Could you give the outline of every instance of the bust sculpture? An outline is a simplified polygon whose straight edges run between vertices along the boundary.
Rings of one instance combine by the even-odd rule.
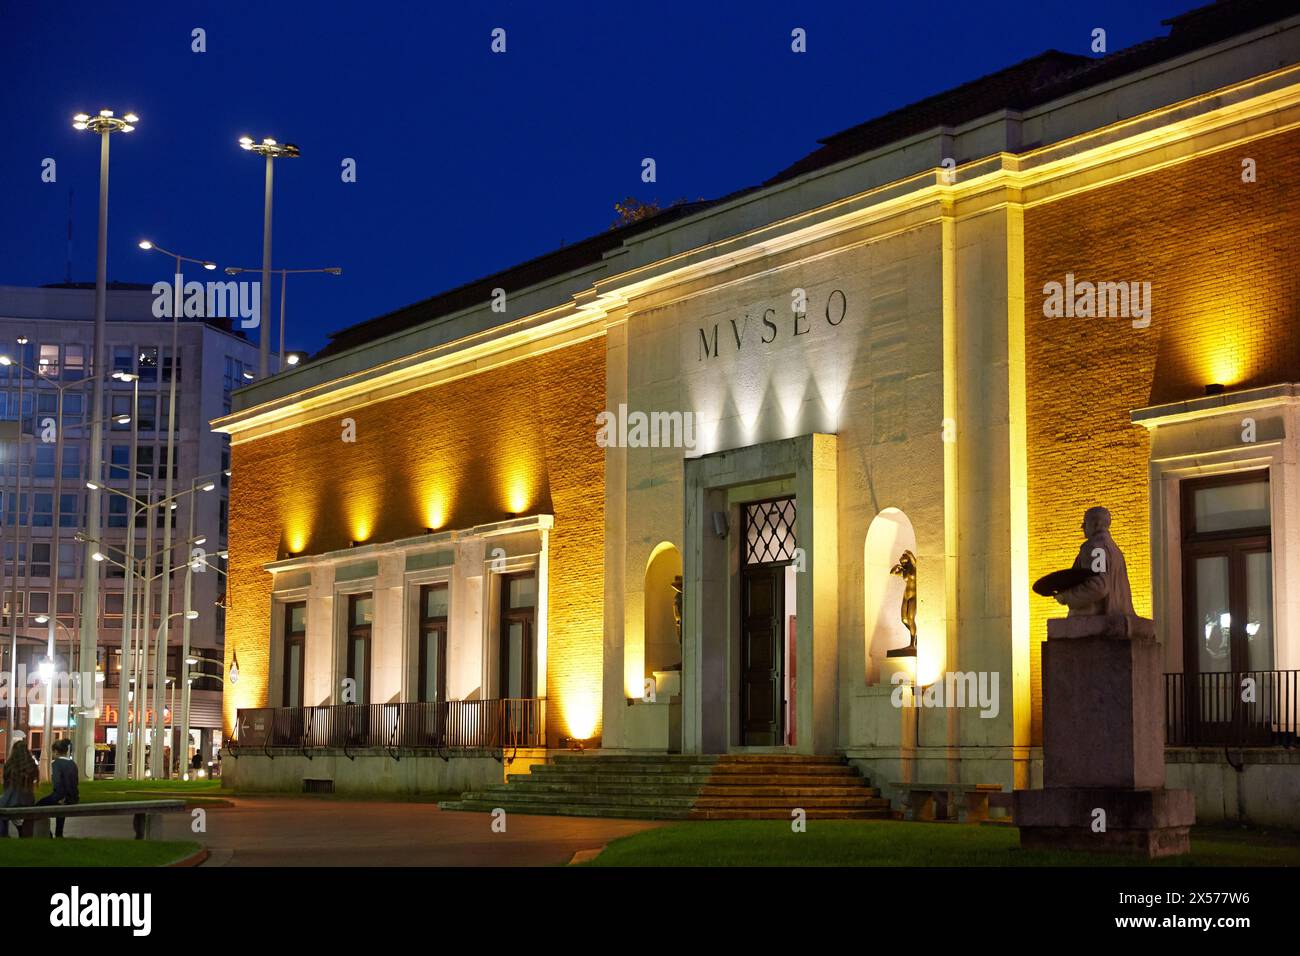
[[[1124,557],[1110,534],[1111,514],[1105,507],[1092,507],[1085,512],[1082,527],[1085,537],[1071,570],[1079,581],[1054,593],[1055,600],[1069,609],[1067,616],[1114,615],[1135,615]]]

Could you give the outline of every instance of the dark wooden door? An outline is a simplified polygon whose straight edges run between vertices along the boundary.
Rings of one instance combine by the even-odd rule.
[[[775,746],[783,743],[783,673],[784,566],[774,567],[749,567],[743,573],[741,653],[741,744],[748,746]]]

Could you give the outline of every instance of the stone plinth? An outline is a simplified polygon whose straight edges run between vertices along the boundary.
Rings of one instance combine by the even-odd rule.
[[[1195,795],[1189,790],[1060,787],[1015,792],[1013,796],[1013,818],[1020,831],[1020,846],[1031,849],[1066,849],[1090,852],[1133,853],[1151,858],[1184,854],[1189,851],[1189,828],[1195,821]]]
[[[1161,655],[1151,620],[1127,615],[1073,617],[1048,621],[1048,639],[1042,648],[1044,789],[1014,792],[1013,811],[1023,847],[1130,853],[1151,857],[1182,854],[1188,851],[1188,829],[1195,821],[1193,793],[1164,789],[1164,733]]]
[[[1049,622],[1049,638],[1042,648],[1044,787],[1087,787],[1156,788],[1164,786],[1164,741],[1161,650],[1154,637],[1118,638],[1105,634],[1057,638],[1051,624],[1066,624],[1069,619]]]

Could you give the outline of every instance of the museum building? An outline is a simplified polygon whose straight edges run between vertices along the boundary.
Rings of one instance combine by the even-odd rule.
[[[1040,647],[1060,604],[1031,592],[1032,581],[1075,560],[1086,508],[1108,507],[1139,615],[1153,618],[1164,657],[1166,763],[1170,785],[1195,790],[1198,818],[1300,823],[1300,751],[1294,748],[1300,671],[1300,273],[1294,262],[1300,203],[1293,186],[1300,147],[1300,20],[1284,3],[1232,0],[1171,19],[1167,36],[1098,59],[1053,51],[837,134],[765,183],[714,201],[683,204],[346,330],[303,365],[236,391],[231,412],[213,422],[232,444],[225,724],[238,741],[226,766],[233,779],[298,790],[316,779],[340,788],[470,790],[571,749],[615,753],[840,755],[894,801],[907,781],[936,780],[1024,789],[1042,785]],[[900,605],[915,586],[915,648]]]

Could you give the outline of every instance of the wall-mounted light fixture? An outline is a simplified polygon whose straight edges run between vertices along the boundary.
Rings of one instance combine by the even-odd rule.
[[[723,511],[715,511],[711,513],[714,531],[718,538],[723,539],[727,537],[729,529],[729,521],[727,512]]]

